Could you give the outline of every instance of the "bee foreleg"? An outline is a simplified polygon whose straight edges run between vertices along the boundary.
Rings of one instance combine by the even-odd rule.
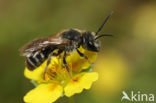
[[[84,54],[82,53],[77,49],[78,54],[82,57],[83,57],[88,60],[88,57]]]
[[[87,60],[88,60],[89,63],[91,64],[91,63],[86,55],[82,53],[77,49],[77,51],[79,55]]]
[[[70,71],[70,69],[67,64],[66,59],[66,52],[65,50],[63,58],[63,62],[66,68],[67,72],[68,72],[70,77],[72,78]]]

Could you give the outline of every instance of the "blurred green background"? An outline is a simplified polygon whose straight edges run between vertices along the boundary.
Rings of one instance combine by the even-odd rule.
[[[25,58],[19,56],[19,48],[29,41],[37,37],[44,37],[59,32],[64,29],[72,28],[76,28],[84,30],[96,31],[107,15],[112,11],[114,11],[113,15],[106,24],[101,32],[102,33],[107,33],[115,35],[113,38],[107,37],[101,39],[101,50],[98,58],[96,62],[94,71],[97,71],[99,74],[99,80],[93,84],[91,90],[75,95],[74,98],[75,103],[121,103],[122,92],[123,90],[129,93],[132,91],[136,92],[156,94],[156,0],[87,0],[20,0],[0,0],[0,103],[23,103],[23,97],[33,86],[28,79],[24,77],[23,73],[25,65],[24,62]],[[123,103],[132,103],[125,100]]]

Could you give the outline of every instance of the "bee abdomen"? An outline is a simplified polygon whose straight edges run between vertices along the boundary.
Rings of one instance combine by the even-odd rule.
[[[26,62],[26,64],[29,70],[33,70],[42,64],[43,62],[46,58],[46,57],[42,52],[40,53],[36,54],[38,55],[32,55],[34,56],[27,57]]]
[[[29,57],[27,57],[26,62],[26,66],[27,66],[29,70],[33,70],[41,65],[48,57],[51,52],[54,52],[52,51],[56,49],[54,48],[44,48],[46,49],[39,51],[41,52],[36,52],[32,55]]]

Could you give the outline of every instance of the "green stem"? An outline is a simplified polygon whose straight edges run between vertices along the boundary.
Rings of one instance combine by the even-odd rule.
[[[69,98],[69,103],[74,103],[74,97],[73,96]]]

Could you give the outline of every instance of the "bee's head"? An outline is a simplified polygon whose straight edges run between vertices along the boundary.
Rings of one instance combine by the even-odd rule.
[[[108,20],[111,16],[113,12],[111,12],[106,18],[102,24],[98,29],[96,33],[87,31],[82,32],[82,39],[81,44],[84,49],[97,52],[99,51],[99,43],[98,39],[104,36],[113,36],[110,34],[102,34],[98,35],[98,34],[102,29],[104,25]]]
[[[95,34],[96,33],[92,32],[86,31],[88,32],[83,32],[82,35],[82,39],[81,44],[84,49],[97,52],[99,51],[99,43],[97,39],[95,39]]]

